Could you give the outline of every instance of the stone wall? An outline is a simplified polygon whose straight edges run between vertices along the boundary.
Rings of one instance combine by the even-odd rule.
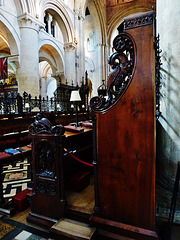
[[[180,12],[180,1],[178,0],[171,1],[165,0],[157,1],[157,31],[160,35],[160,48],[162,49],[161,58],[162,63],[161,70],[162,81],[161,96],[161,109],[162,114],[157,125],[157,211],[158,215],[168,218],[169,211],[177,168],[177,164],[180,159],[180,96],[179,92],[180,84],[180,46],[179,42],[180,36],[180,26],[179,22]],[[178,199],[178,204],[176,209],[175,220],[180,222],[180,217],[178,217],[180,210],[180,199]]]

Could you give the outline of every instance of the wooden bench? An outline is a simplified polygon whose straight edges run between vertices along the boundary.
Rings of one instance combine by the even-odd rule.
[[[34,122],[35,117],[33,116],[29,116],[31,117],[17,117],[11,118],[13,117],[7,118],[0,118],[0,129],[1,127],[0,134],[0,151],[4,151],[6,148],[10,148],[10,147],[14,148],[26,145],[30,143],[30,139],[28,139],[28,135],[29,133],[28,128],[31,123]]]

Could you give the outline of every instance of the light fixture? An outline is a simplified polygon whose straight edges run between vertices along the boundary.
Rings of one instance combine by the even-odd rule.
[[[25,103],[25,108],[28,113],[28,111],[30,106],[28,102]]]
[[[70,101],[73,102],[75,102],[76,114],[76,125],[78,128],[78,108],[77,110],[78,101],[81,101],[81,98],[78,90],[75,90],[71,91]]]
[[[25,103],[25,108],[29,108],[29,103]]]
[[[70,101],[75,101],[73,102],[81,101],[80,95],[78,90],[75,90],[71,91]]]

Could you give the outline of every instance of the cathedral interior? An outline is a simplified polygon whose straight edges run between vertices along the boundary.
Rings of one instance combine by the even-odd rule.
[[[179,43],[180,29],[179,19],[180,11],[180,0],[171,1],[165,0],[7,0],[0,0],[0,174],[0,221],[8,215],[8,219],[13,219],[18,222],[21,217],[20,213],[25,210],[23,225],[34,224],[47,230],[49,239],[119,239],[123,240],[144,239],[176,240],[180,238],[180,229],[175,234],[172,229],[178,228],[180,223],[180,191],[179,187],[180,173],[180,105],[178,90],[180,86],[180,47]],[[7,187],[7,177],[12,177],[12,169],[19,168],[19,162],[24,164],[20,174],[25,174],[24,166],[28,166],[28,181],[24,180],[26,175],[20,176],[19,187]],[[88,225],[86,231],[84,225],[74,227],[72,220]],[[9,148],[18,150],[18,154],[6,153]],[[9,232],[0,239],[20,239],[9,237]],[[13,202],[16,207],[16,214],[11,210]],[[89,236],[84,238],[83,231]]]

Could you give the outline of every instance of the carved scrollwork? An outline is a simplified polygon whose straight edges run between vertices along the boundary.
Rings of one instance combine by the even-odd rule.
[[[147,25],[151,25],[153,22],[154,17],[154,13],[155,12],[151,11],[147,14],[148,13],[144,13],[144,15],[141,14],[140,16],[138,13],[136,17],[129,18],[128,16],[127,20],[125,17],[124,24],[124,29],[129,29],[142,26]]]
[[[123,94],[126,90],[132,78],[133,71],[135,64],[135,46],[133,41],[130,35],[125,33],[120,33],[122,34],[117,35],[114,40],[113,42],[113,46],[116,51],[108,58],[108,62],[110,65],[112,69],[110,73],[108,78],[107,85],[108,98],[94,97],[91,99],[90,103],[92,110],[98,111],[102,111],[105,110],[113,105]]]
[[[57,125],[53,126],[50,121],[46,118],[42,118],[40,114],[37,114],[34,124],[33,122],[29,127],[29,132],[31,135],[38,134],[52,134],[57,136],[59,135],[63,135],[65,131],[64,127],[61,125]]]
[[[102,106],[102,98],[98,96],[94,97],[91,99],[90,105],[91,103],[91,108],[96,109],[100,109]]]

